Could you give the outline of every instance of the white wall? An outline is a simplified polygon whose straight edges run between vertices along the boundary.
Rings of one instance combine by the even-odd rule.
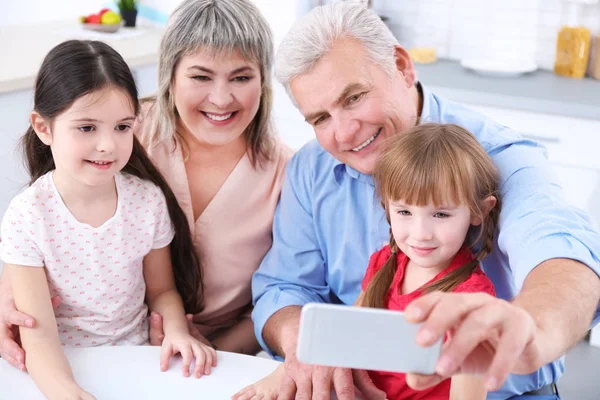
[[[483,55],[492,48],[504,57],[532,57],[541,68],[553,69],[556,47],[557,34],[561,26],[566,20],[566,9],[562,0],[453,0],[375,0],[375,7],[380,13],[389,17],[388,25],[404,47],[428,46],[435,47],[439,56],[455,59],[466,57]],[[600,3],[582,6],[580,22],[596,33],[600,33]]]
[[[42,23],[48,21],[68,19],[97,12],[104,7],[105,4],[112,3],[111,0],[61,0],[57,1],[41,0],[23,0],[19,1],[9,0],[0,0],[0,26]]]

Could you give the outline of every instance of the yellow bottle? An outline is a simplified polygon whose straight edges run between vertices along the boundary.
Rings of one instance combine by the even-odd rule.
[[[570,4],[569,13],[569,24],[563,26],[558,35],[554,71],[558,75],[573,78],[583,78],[586,72],[589,56],[591,40],[591,30],[577,24],[577,4]]]

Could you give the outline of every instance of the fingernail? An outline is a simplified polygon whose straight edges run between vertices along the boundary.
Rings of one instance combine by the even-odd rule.
[[[34,320],[28,319],[25,321],[25,325],[30,328],[33,327],[34,324],[33,321]]]
[[[450,357],[446,356],[442,356],[439,360],[436,366],[436,370],[439,375],[446,376],[451,374],[454,370],[454,364],[450,358]]]
[[[19,369],[24,372],[26,372],[26,370],[25,365],[21,364],[19,364]]]
[[[434,339],[434,332],[429,329],[422,329],[418,332],[417,337],[417,342],[420,344],[427,344],[433,341]]]
[[[486,390],[490,392],[495,391],[497,387],[497,379],[493,377],[488,377],[485,384]]]
[[[422,310],[417,307],[412,307],[405,311],[405,317],[412,320],[417,320],[421,318],[422,316]]]

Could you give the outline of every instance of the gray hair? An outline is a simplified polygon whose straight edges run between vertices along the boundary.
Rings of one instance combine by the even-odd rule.
[[[331,50],[335,41],[341,38],[352,38],[357,40],[363,45],[367,55],[372,62],[380,66],[391,77],[395,69],[394,47],[399,43],[377,14],[370,10],[360,3],[347,1],[330,4],[314,8],[311,12],[302,18],[288,33],[280,45],[275,59],[275,75],[277,79],[284,87],[290,97],[294,101],[290,86],[292,79],[310,71],[319,60]]]
[[[257,62],[260,68],[262,85],[261,98],[257,114],[246,129],[245,136],[249,156],[253,165],[271,159],[274,146],[271,116],[272,102],[272,86],[271,77],[273,54],[273,44],[271,31],[266,21],[257,8],[250,0],[184,0],[170,15],[160,44],[158,74],[159,74],[158,91],[156,96],[154,120],[152,125],[150,143],[155,143],[165,140],[174,140],[176,136],[185,146],[185,140],[176,130],[177,115],[172,92],[172,85],[176,66],[182,57],[203,48],[215,53],[239,51],[245,59]]]

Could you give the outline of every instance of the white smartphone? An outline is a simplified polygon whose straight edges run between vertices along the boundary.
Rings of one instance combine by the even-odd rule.
[[[416,335],[420,325],[407,322],[402,312],[381,309],[367,308],[339,305],[311,303],[304,306],[301,315],[297,354],[298,359],[304,363],[347,368],[395,372],[433,374],[441,351],[442,339],[430,347],[421,347],[416,342]]]

